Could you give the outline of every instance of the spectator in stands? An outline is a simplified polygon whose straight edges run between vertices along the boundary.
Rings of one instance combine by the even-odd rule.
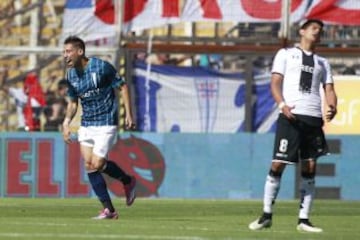
[[[222,55],[220,54],[200,54],[198,57],[197,61],[197,65],[208,68],[213,68],[211,69],[219,70],[223,68],[223,62]]]
[[[16,109],[17,117],[17,130],[20,131],[24,131],[25,129],[25,123],[23,111],[23,107],[26,103],[27,101],[27,97],[25,93],[22,88],[20,88],[10,87],[4,84],[6,83],[8,76],[8,72],[7,68],[5,68],[0,78],[0,90],[3,91],[10,96],[15,100]]]
[[[67,90],[67,83],[65,79],[61,79],[58,83],[57,89],[55,93],[51,92],[47,92],[47,101],[48,105],[47,106],[44,110],[44,114],[46,119],[46,121],[44,125],[44,131],[61,131],[62,129],[62,123],[65,117],[68,100],[66,96]]]
[[[24,115],[23,110],[27,102],[27,96],[24,91],[23,88],[11,87],[6,86],[2,86],[1,89],[7,93],[11,97],[15,100],[16,111],[17,115],[17,130],[20,131],[25,131],[26,128]]]
[[[24,107],[23,111],[25,119],[25,126],[26,124],[25,130],[30,131],[41,131],[41,125],[40,118],[43,108],[46,104],[45,96],[37,76],[36,72],[29,72],[26,77],[24,83],[24,91],[27,96],[27,101]]]
[[[266,73],[271,71],[271,67],[272,59],[268,57],[261,56],[257,58],[253,61],[253,64],[254,68],[262,72]]]
[[[134,60],[137,61],[144,61],[145,63],[147,56],[146,52],[137,52],[135,55],[135,56]]]
[[[146,61],[149,63],[156,65],[178,65],[180,64],[188,58],[187,56],[179,57],[174,57],[167,53],[161,53],[157,54],[152,54],[148,56],[147,55]]]
[[[346,67],[345,67],[344,71],[341,73],[344,75],[356,75],[356,73],[355,69],[349,66],[348,66]]]
[[[45,81],[45,92],[46,94],[51,93],[55,93],[57,90],[58,85],[57,85],[59,81],[58,76],[58,75],[54,73],[50,73],[51,70],[50,69],[47,75],[50,77]]]
[[[23,111],[23,108],[27,101],[27,97],[25,93],[22,88],[8,87],[10,86],[5,85],[7,78],[7,70],[3,71],[3,75],[0,79],[0,89],[12,97],[15,101],[17,117],[17,130],[20,131],[24,131],[25,129],[25,123]]]
[[[10,36],[8,35],[11,35],[11,29],[13,21],[13,19],[8,17],[6,17],[2,20],[0,21],[0,25],[1,29],[2,29],[0,34],[2,38],[6,38]],[[8,1],[1,1],[0,5],[1,13],[3,13],[5,17],[7,15],[4,14],[13,14],[15,10],[14,7],[14,2]]]
[[[34,73],[29,73],[26,77],[23,87],[11,87],[6,84],[6,77],[2,78],[0,84],[0,89],[4,91],[12,97],[14,98],[16,106],[17,117],[18,123],[18,131],[40,131],[40,117],[41,109],[45,104],[45,100],[36,76]]]

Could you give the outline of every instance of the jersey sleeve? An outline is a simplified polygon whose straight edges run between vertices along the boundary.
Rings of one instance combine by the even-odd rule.
[[[105,70],[106,74],[110,80],[111,81],[111,85],[113,88],[117,88],[125,84],[125,82],[124,80],[119,74],[116,70],[110,63],[106,62],[105,63]]]
[[[75,90],[71,84],[70,85],[69,77],[70,73],[71,72],[67,71],[66,76],[66,78],[65,78],[67,82],[68,89],[67,90],[67,96],[72,100],[77,99],[78,97]]]
[[[274,59],[272,68],[271,73],[278,73],[284,75],[286,67],[286,56],[287,50],[283,48],[284,49],[280,49],[276,54]]]
[[[76,93],[72,85],[70,84],[68,84],[68,88],[67,93],[68,97],[73,100],[78,98]]]

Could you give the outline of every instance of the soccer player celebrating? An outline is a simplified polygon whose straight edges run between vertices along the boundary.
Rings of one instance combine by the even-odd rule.
[[[126,173],[115,163],[107,158],[108,153],[112,146],[116,143],[118,131],[119,114],[118,113],[118,101],[115,89],[119,88],[124,102],[126,114],[125,122],[127,127],[132,127],[133,123],[128,88],[124,81],[118,74],[114,67],[109,63],[97,58],[88,58],[85,54],[85,44],[83,40],[75,36],[71,36],[65,39],[64,44],[63,56],[66,62],[68,69],[66,77],[68,84],[68,94],[70,101],[67,107],[66,116],[63,123],[63,136],[66,143],[70,142],[71,138],[69,125],[76,113],[78,108],[78,100],[80,99],[82,110],[81,126],[78,131],[78,138],[81,154],[84,161],[89,180],[95,193],[99,199],[103,206],[103,210],[93,219],[117,219],[118,215],[113,205],[107,189],[106,183],[102,175],[104,173],[122,182],[123,182],[126,199],[126,203],[129,207],[135,200],[135,191],[136,179]]]
[[[271,227],[272,223],[273,206],[280,188],[281,176],[287,164],[294,164],[301,160],[301,183],[300,187],[301,199],[298,221],[297,230],[308,232],[322,232],[322,229],[311,224],[309,220],[309,215],[314,196],[316,165],[317,158],[327,153],[327,145],[322,128],[323,120],[320,86],[325,90],[326,110],[325,118],[328,122],[333,119],[337,112],[337,98],[329,64],[327,60],[315,54],[315,45],[320,42],[323,27],[323,23],[316,19],[309,19],[302,24],[299,31],[300,37],[300,43],[297,47],[279,49],[273,62],[271,82],[271,91],[274,99],[278,105],[280,112],[277,122],[277,128],[275,138],[272,163],[264,185],[263,212],[261,217],[249,224],[249,230],[259,230]]]

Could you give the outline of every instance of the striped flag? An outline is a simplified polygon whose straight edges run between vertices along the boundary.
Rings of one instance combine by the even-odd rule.
[[[114,4],[112,0],[99,0],[95,1],[91,0],[67,0],[65,7],[63,19],[63,27],[62,38],[64,39],[70,35],[76,35],[81,38],[85,41],[93,41],[101,39],[115,37],[116,32],[115,19],[115,9]]]

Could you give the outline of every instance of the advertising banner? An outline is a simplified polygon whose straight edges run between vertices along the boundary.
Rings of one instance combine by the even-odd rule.
[[[110,153],[109,158],[131,175],[137,178],[137,196],[142,197],[171,198],[203,198],[226,199],[262,199],[264,182],[270,166],[274,136],[270,134],[222,134],[208,133],[204,134],[154,133],[123,133]],[[61,133],[23,133],[8,133],[0,135],[0,197],[27,197],[31,198],[42,197],[60,198],[73,197],[95,197],[89,182],[79,150],[79,144],[75,141],[68,145],[64,143]],[[330,155],[320,158],[318,162],[317,190],[322,198],[331,198],[347,200],[360,200],[359,184],[360,156],[359,146],[360,140],[359,136],[333,136],[330,140],[336,140],[338,144],[338,150]],[[295,166],[289,166],[282,177],[284,183],[279,194],[279,199],[295,199],[298,188],[298,178]],[[105,175],[110,193],[116,197],[124,197],[123,187],[121,183]]]
[[[360,96],[359,92],[360,86],[360,76],[335,76],[335,88],[338,98],[338,112],[336,117],[330,122],[325,124],[325,132],[329,134],[360,134]]]

